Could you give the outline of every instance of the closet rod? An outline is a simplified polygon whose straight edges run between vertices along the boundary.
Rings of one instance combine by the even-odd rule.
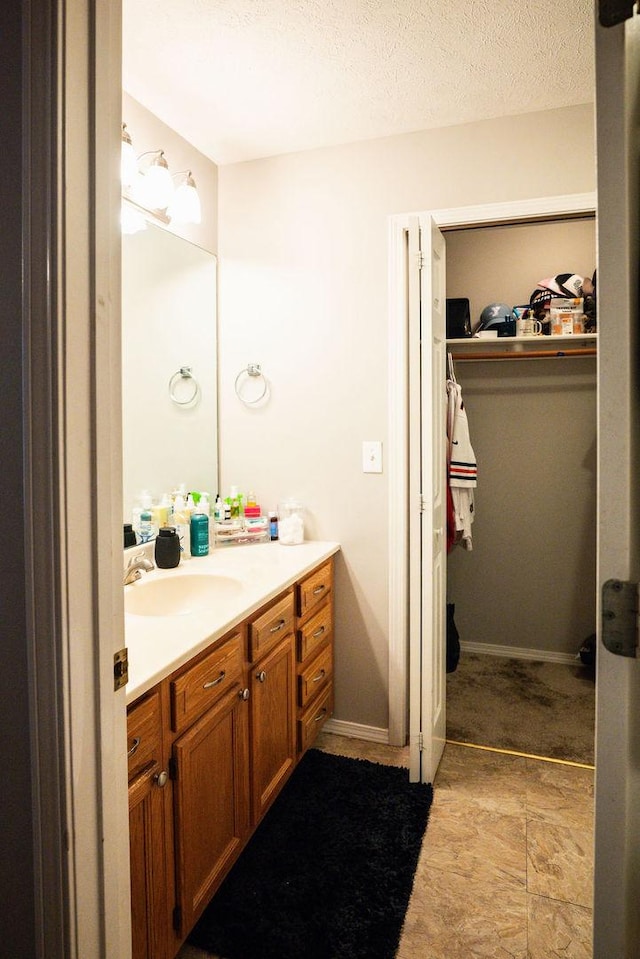
[[[574,349],[559,351],[528,351],[524,350],[519,352],[511,351],[502,353],[484,352],[455,353],[452,354],[454,362],[479,360],[488,361],[499,360],[551,358],[562,358],[595,356],[598,351],[594,348],[585,348],[581,349]]]

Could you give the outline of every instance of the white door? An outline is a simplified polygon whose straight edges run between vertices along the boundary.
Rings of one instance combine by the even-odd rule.
[[[446,542],[445,327],[445,240],[430,216],[410,217],[408,233],[409,371],[409,593],[410,702],[409,709],[410,776],[413,781],[432,782],[444,748],[446,729]]]
[[[640,245],[640,165],[638,145],[638,119],[640,103],[640,18],[610,29],[596,28],[598,199],[599,442],[598,569],[599,589],[610,578],[638,582],[640,575],[640,498],[638,476],[640,453],[640,327],[638,292]],[[600,633],[597,657],[596,799],[594,959],[632,959],[640,955],[640,658],[616,656],[604,647]]]

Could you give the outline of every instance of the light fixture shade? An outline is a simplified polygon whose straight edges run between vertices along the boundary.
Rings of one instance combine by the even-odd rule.
[[[138,172],[137,158],[132,143],[131,137],[126,127],[126,123],[122,123],[121,142],[121,182],[123,189],[129,189],[134,182]]]
[[[142,172],[136,190],[139,194],[139,202],[149,210],[166,210],[170,203],[173,196],[173,182],[167,161],[162,150],[156,150],[152,159],[148,165]]]
[[[123,201],[121,207],[121,228],[122,234],[130,235],[147,229],[147,222],[143,214],[128,202]]]
[[[201,203],[194,179],[189,170],[184,180],[176,189],[172,200],[167,210],[168,215],[173,222],[186,224],[190,223],[199,224],[201,220]]]

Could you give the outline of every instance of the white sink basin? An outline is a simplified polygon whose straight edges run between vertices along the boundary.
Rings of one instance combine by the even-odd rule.
[[[241,580],[218,574],[184,574],[156,578],[145,578],[144,573],[141,579],[125,588],[125,609],[126,613],[142,616],[178,616],[213,611],[223,602],[239,593],[243,587]]]

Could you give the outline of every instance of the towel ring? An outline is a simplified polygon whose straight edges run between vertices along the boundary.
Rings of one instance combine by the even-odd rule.
[[[235,380],[234,386],[236,394],[243,404],[249,406],[256,405],[266,396],[268,389],[268,383],[261,369],[261,364],[249,363],[246,368],[240,371]],[[249,400],[244,398],[241,394],[241,379],[245,376],[252,378],[262,378],[263,382],[263,388],[261,393],[253,399]]]
[[[198,382],[192,374],[192,367],[182,367],[171,376],[168,387],[171,400],[178,405],[184,406],[192,404],[198,396],[200,389]],[[185,399],[179,399],[176,394],[176,388],[179,381],[185,379],[192,379],[193,392]]]

